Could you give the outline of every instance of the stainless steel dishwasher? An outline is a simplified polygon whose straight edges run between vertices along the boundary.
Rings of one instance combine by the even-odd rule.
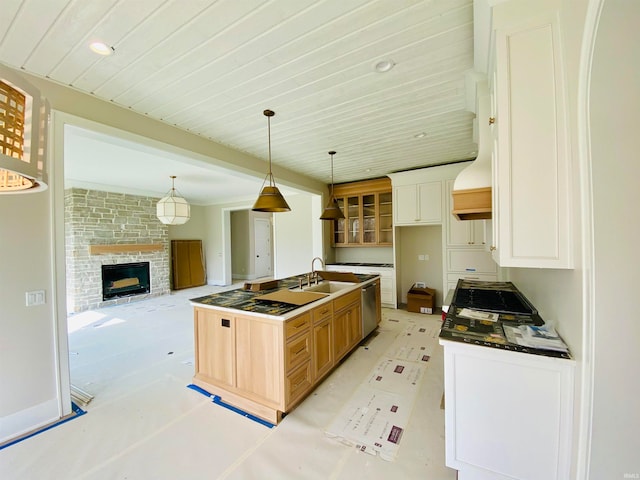
[[[376,290],[376,285],[373,283],[362,288],[362,324],[363,338],[367,337],[377,326]]]

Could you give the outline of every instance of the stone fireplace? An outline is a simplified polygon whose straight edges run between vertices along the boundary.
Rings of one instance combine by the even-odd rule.
[[[69,313],[76,313],[90,309],[131,302],[170,293],[170,268],[168,228],[157,219],[154,209],[158,198],[74,188],[65,191],[65,218],[67,309]],[[106,282],[111,285],[106,295],[103,289],[105,282],[104,271],[108,271]],[[119,278],[108,276],[120,269]],[[147,264],[144,269],[140,270],[140,264]]]

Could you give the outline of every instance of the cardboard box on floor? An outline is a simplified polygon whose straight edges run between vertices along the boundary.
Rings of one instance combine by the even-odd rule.
[[[435,289],[424,287],[417,287],[415,283],[409,291],[407,295],[407,310],[408,312],[432,314],[433,312]]]

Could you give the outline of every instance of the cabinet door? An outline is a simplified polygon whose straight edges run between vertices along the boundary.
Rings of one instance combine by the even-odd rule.
[[[501,266],[522,267],[572,268],[570,205],[571,194],[570,165],[566,111],[567,96],[564,79],[565,68],[562,56],[560,22],[557,12],[546,12],[541,15],[524,19],[511,18],[496,30],[497,103],[498,148],[497,155],[499,189],[497,197],[499,217],[496,230],[499,247],[499,262]]]
[[[212,310],[197,308],[194,310],[195,320],[195,337],[197,341],[195,347],[195,367],[196,375],[222,385],[234,386],[236,369],[235,360],[235,321],[232,316],[222,315]]]
[[[377,197],[378,201],[377,207],[378,213],[378,244],[383,245],[391,245],[393,242],[393,221],[392,200],[392,196],[391,192],[387,192],[383,193],[379,193]]]
[[[347,244],[362,244],[362,223],[360,203],[362,197],[358,196],[351,196],[346,198],[346,211],[345,213],[347,225]]]
[[[350,336],[349,313],[348,309],[334,314],[333,331],[333,340],[335,356],[336,361],[338,361],[345,355],[349,348]]]
[[[342,218],[333,221],[333,241],[335,246],[345,245],[347,241],[346,232],[346,219]],[[336,197],[337,202],[340,209],[344,215],[345,211],[345,199]]]
[[[338,361],[351,350],[352,347],[362,339],[362,335],[361,312],[359,303],[355,303],[346,309],[338,313],[334,317],[334,348],[336,361]]]
[[[440,223],[442,220],[442,183],[439,181],[433,182],[418,184],[419,209],[419,221],[422,223]]]
[[[506,351],[455,342],[441,341],[444,346],[444,372],[446,404],[445,417],[446,465],[457,470],[466,478],[505,478],[558,480],[570,478],[574,375],[575,366],[572,361]],[[479,471],[484,473],[478,477],[472,474]],[[522,412],[537,412],[530,415]]]
[[[314,382],[321,377],[333,367],[334,359],[332,345],[333,340],[332,321],[331,317],[328,317],[313,326],[312,330],[313,334],[313,356],[312,369],[313,373],[312,377]]]
[[[278,405],[282,402],[284,362],[283,345],[283,329],[281,323],[262,321],[254,317],[244,319],[236,316],[236,379],[237,388],[263,401]]]
[[[419,220],[418,212],[417,208],[418,204],[417,190],[416,185],[403,185],[394,188],[394,201],[395,223],[398,224],[413,224]]]
[[[376,194],[368,194],[362,196],[362,220],[363,224],[362,235],[362,243],[366,245],[374,245],[378,242],[377,235],[378,226],[377,221]]]

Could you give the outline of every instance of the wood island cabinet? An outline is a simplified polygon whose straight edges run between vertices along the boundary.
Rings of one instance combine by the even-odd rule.
[[[336,362],[343,358],[362,338],[361,303],[361,292],[357,290],[333,301],[335,310],[334,319],[334,340],[335,358]]]
[[[223,401],[275,424],[281,420],[283,413],[289,411],[297,404],[362,340],[361,285],[337,295],[298,315],[286,320],[259,315],[248,315],[239,310],[237,314],[209,306],[194,306],[195,338],[195,372],[193,383],[212,394],[220,396]]]
[[[213,310],[200,308],[195,310],[195,334],[196,342],[195,369],[203,379],[230,386],[235,386],[236,357],[235,344],[235,317]]]
[[[339,205],[346,218],[332,221],[332,232],[333,246],[337,247],[360,246],[391,246],[393,241],[393,220],[391,182],[389,178],[380,179],[336,185],[334,189],[334,194]]]

